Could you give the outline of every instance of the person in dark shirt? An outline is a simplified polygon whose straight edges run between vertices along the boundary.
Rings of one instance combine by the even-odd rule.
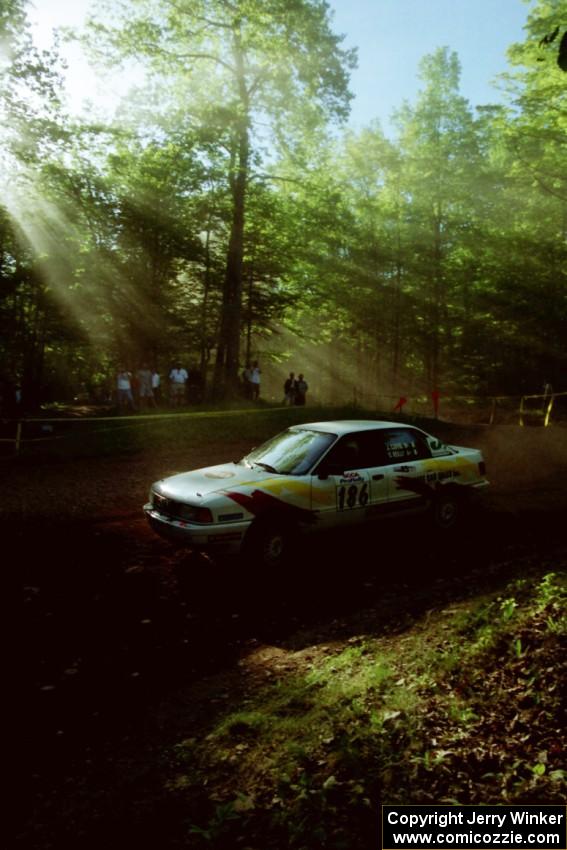
[[[284,395],[283,404],[293,405],[295,398],[295,372],[290,372],[289,376],[284,383]]]
[[[295,382],[295,404],[300,406],[305,405],[306,401],[306,394],[308,389],[308,385],[304,378],[303,374],[301,372]]]

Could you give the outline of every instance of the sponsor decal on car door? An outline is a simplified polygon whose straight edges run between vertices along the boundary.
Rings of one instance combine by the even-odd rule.
[[[345,471],[344,475],[334,477],[336,490],[336,509],[339,514],[345,511],[353,511],[367,506],[370,498],[370,491],[368,470],[362,470]]]

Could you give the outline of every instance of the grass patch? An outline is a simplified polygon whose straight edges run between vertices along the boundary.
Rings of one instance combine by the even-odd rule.
[[[126,456],[143,452],[160,451],[182,452],[184,447],[199,447],[219,441],[223,442],[250,441],[257,445],[289,426],[310,421],[327,421],[337,419],[359,419],[408,421],[449,441],[454,426],[428,419],[395,416],[390,412],[367,411],[355,406],[331,407],[278,407],[264,403],[256,404],[240,400],[236,402],[202,406],[177,410],[162,409],[158,411],[120,416],[59,416],[49,419],[54,411],[45,411],[45,421],[39,417],[26,421],[23,426],[20,460],[65,460],[82,457]]]
[[[191,745],[190,757],[171,765],[190,787],[206,781],[212,792],[208,817],[192,826],[197,846],[209,846],[212,833],[219,846],[235,846],[246,839],[247,846],[308,848],[313,846],[363,848],[373,841],[379,802],[445,803],[562,802],[567,788],[560,761],[565,745],[561,712],[561,669],[565,662],[560,640],[565,637],[565,582],[550,573],[543,578],[512,583],[503,595],[465,603],[430,618],[400,639],[362,638],[355,646],[345,645],[330,656],[321,654],[301,672],[257,690],[245,703],[224,715],[203,741]],[[294,660],[301,668],[300,652]]]
[[[31,421],[24,424],[22,458],[64,460],[77,457],[126,455],[157,450],[182,453],[184,447],[199,447],[218,442],[230,443],[248,441],[259,444],[289,426],[309,421],[357,418],[378,418],[377,414],[370,414],[351,407],[331,408],[271,407],[267,405],[252,405],[241,401],[236,407],[213,406],[181,411],[161,411],[157,414],[134,414],[126,417],[74,418],[61,418],[45,423]]]

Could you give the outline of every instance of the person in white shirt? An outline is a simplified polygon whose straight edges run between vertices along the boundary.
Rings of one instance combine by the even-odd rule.
[[[175,407],[181,406],[184,402],[185,398],[185,386],[188,379],[188,373],[178,362],[175,367],[171,370],[169,377],[170,381],[170,386],[171,404]]]
[[[117,376],[117,394],[118,406],[121,410],[128,408],[134,410],[135,408],[131,385],[131,373],[124,369],[121,369]]]
[[[152,371],[152,381],[151,381],[154,400],[154,407],[161,401],[161,380],[159,372],[155,368]]]
[[[259,366],[258,361],[254,361],[251,368],[250,373],[251,392],[251,396],[252,400],[257,400],[260,394],[261,372]]]
[[[140,408],[155,406],[154,394],[152,384],[152,373],[145,362],[137,372],[138,384],[138,389]]]

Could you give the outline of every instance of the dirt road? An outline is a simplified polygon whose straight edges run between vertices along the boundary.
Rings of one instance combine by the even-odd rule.
[[[25,742],[23,762],[27,795],[45,795],[50,784],[86,763],[98,743],[130,735],[146,720],[146,709],[179,687],[201,687],[209,673],[229,668],[252,647],[276,647],[358,633],[371,607],[374,627],[392,628],[442,603],[486,589],[514,574],[517,563],[546,557],[565,565],[567,552],[567,431],[561,428],[525,429],[505,427],[464,431],[451,441],[483,448],[493,488],[461,534],[441,543],[422,520],[390,522],[363,534],[355,542],[335,537],[306,546],[294,571],[286,576],[252,577],[242,562],[215,564],[204,557],[175,549],[151,533],[140,512],[150,483],[163,475],[240,456],[251,448],[248,444],[210,445],[206,452],[184,452],[182,458],[164,454],[35,466],[25,461],[5,465],[0,488],[4,566],[21,586],[15,646],[22,682],[17,731]],[[213,703],[223,698],[208,694]]]

